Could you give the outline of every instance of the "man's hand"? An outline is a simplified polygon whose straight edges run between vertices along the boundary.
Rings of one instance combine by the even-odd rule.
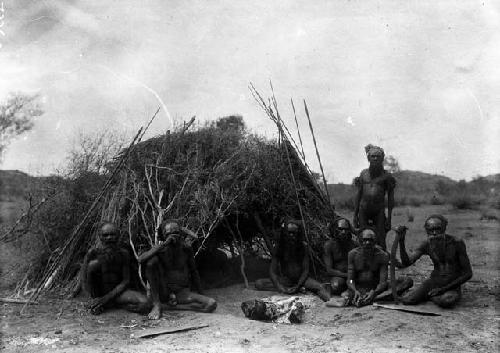
[[[400,243],[404,243],[405,241],[405,236],[408,229],[407,227],[402,225],[399,225],[392,229],[399,235],[399,241]]]
[[[372,303],[375,297],[375,292],[376,291],[372,290],[366,294],[365,295],[361,300],[361,304],[363,305],[367,305]]]
[[[353,302],[356,306],[357,306],[362,297],[361,293],[360,292],[356,290],[354,293]]]
[[[293,287],[286,288],[284,293],[287,294],[293,294],[297,292],[298,291],[298,287],[296,286],[291,286]]]
[[[387,233],[390,229],[391,231],[392,226],[391,228],[391,223],[392,223],[390,218],[387,218],[385,221],[385,230]]]
[[[428,293],[429,297],[432,297],[443,294],[446,290],[445,289],[440,287],[441,288],[435,288],[429,291]]]
[[[88,301],[85,305],[88,310],[94,315],[98,315],[102,313],[104,310],[104,304],[106,304],[107,300],[105,297],[100,297],[98,298],[94,298]]]

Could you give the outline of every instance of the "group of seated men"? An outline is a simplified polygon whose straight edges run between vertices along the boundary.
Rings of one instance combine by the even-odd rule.
[[[145,270],[145,278],[149,284],[151,300],[142,292],[130,289],[131,275],[130,270],[132,263],[128,250],[123,247],[119,240],[120,235],[116,226],[111,223],[106,223],[101,227],[99,235],[101,246],[90,250],[86,255],[81,273],[81,281],[83,288],[93,298],[87,303],[88,307],[93,314],[99,314],[105,309],[111,307],[122,307],[130,311],[142,313],[148,312],[149,319],[156,320],[161,317],[162,309],[193,310],[203,312],[211,312],[215,310],[217,305],[215,300],[202,294],[199,275],[196,267],[192,248],[186,240],[186,232],[176,223],[165,223],[162,230],[164,241],[139,256],[137,261]]]
[[[432,215],[424,223],[428,238],[408,255],[405,246],[406,226],[395,227],[399,244],[400,260],[390,257],[388,253],[376,244],[377,237],[374,229],[369,227],[361,228],[357,235],[346,218],[338,218],[329,226],[329,239],[324,243],[323,258],[329,280],[328,286],[310,276],[310,250],[306,241],[301,221],[289,220],[283,223],[273,254],[269,272],[270,278],[256,280],[255,285],[257,290],[271,290],[290,295],[308,290],[316,294],[329,306],[368,305],[379,299],[387,299],[388,279],[388,265],[391,260],[396,267],[402,268],[410,266],[423,255],[428,255],[435,266],[429,278],[420,285],[401,296],[401,301],[407,305],[417,304],[429,299],[441,307],[453,307],[461,297],[461,285],[471,278],[472,272],[464,242],[446,233],[447,220],[442,215]],[[111,223],[106,223],[101,227],[99,237],[102,245],[87,252],[82,270],[82,286],[92,297],[87,306],[93,314],[98,314],[108,307],[121,307],[133,312],[148,313],[148,317],[153,320],[161,318],[162,309],[192,310],[211,313],[218,305],[214,299],[202,294],[199,275],[196,267],[192,248],[186,238],[186,232],[176,223],[166,223],[163,228],[164,241],[138,256],[138,263],[144,267],[145,280],[149,283],[150,297],[130,287],[132,261],[128,250],[120,244],[118,227]],[[413,286],[412,278],[396,278],[396,288],[398,296]]]
[[[357,241],[350,223],[346,218],[338,218],[330,226],[330,239],[324,244],[323,258],[329,280],[329,291],[319,282],[309,276],[308,246],[304,239],[300,222],[291,221],[283,225],[283,229],[270,267],[270,279],[257,280],[255,285],[258,290],[276,290],[285,294],[294,294],[304,289],[315,293],[330,306],[345,306],[349,305],[362,306],[372,304],[376,299],[385,300],[390,299],[392,293],[384,293],[389,289],[388,276],[389,261],[393,261],[396,267],[404,268],[413,264],[423,255],[429,255],[434,265],[434,269],[428,279],[411,291],[405,292],[414,285],[410,277],[395,279],[397,297],[406,292],[400,299],[405,305],[413,305],[430,300],[442,307],[452,307],[458,302],[461,296],[460,286],[472,277],[472,271],[464,242],[446,233],[447,220],[441,215],[432,215],[425,222],[424,226],[428,237],[411,254],[407,253],[405,246],[405,235],[407,228],[400,225],[394,229],[398,233],[401,262],[396,258],[391,259],[388,253],[376,244],[377,238],[375,229],[368,227],[360,229]],[[341,300],[330,300],[330,295],[341,295]]]

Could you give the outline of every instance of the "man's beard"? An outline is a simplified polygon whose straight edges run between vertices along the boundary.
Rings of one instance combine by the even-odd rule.
[[[375,251],[375,247],[374,246],[372,247],[362,247],[362,251],[364,255],[372,256],[373,255]]]
[[[382,163],[378,164],[371,163],[369,167],[369,171],[373,173],[378,173],[382,171],[383,171],[383,165]]]
[[[444,235],[440,235],[432,237],[429,240],[429,245],[430,249],[429,250],[434,253],[440,258],[444,257],[445,253],[446,240]]]

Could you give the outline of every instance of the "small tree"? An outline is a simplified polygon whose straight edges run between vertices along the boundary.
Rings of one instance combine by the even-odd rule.
[[[34,125],[34,118],[43,115],[43,110],[39,107],[38,95],[29,95],[21,93],[10,94],[4,104],[0,104],[0,161],[2,160],[3,154],[10,142],[18,136],[32,129]]]
[[[384,167],[388,172],[392,173],[396,173],[401,171],[401,168],[398,161],[395,157],[391,155],[387,155],[384,159]]]
[[[216,120],[216,127],[225,130],[229,129],[236,130],[240,132],[241,132],[245,131],[246,127],[242,116],[240,115],[229,115],[231,116],[222,117]]]

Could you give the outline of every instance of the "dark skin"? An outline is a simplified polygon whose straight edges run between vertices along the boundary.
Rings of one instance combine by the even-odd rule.
[[[303,240],[299,227],[294,224],[288,225],[288,229],[286,233],[287,241],[280,242],[272,259],[269,273],[270,277],[270,281],[266,279],[257,280],[255,285],[258,290],[273,290],[277,289],[280,293],[289,294],[295,294],[303,287],[316,293],[322,300],[327,301],[330,295],[322,288],[321,284],[309,276],[309,255],[307,245]]]
[[[403,298],[403,303],[408,304],[415,304],[430,299],[434,300],[438,305],[446,307],[452,306],[460,297],[451,297],[462,285],[472,277],[472,270],[464,242],[453,237],[445,233],[445,226],[440,219],[429,219],[426,223],[426,231],[429,238],[418,246],[416,250],[408,254],[405,247],[405,241],[406,227],[400,226],[395,229],[400,235],[400,254],[402,267],[407,267],[415,263],[418,259],[424,255],[428,255],[432,260],[434,267],[430,277],[418,288],[414,292]]]
[[[283,257],[285,261],[279,261],[276,256],[272,258],[270,270],[270,277],[272,282],[281,293],[290,294],[297,293],[309,276],[309,260],[307,252],[305,250],[301,259],[293,258],[296,253],[294,248],[290,246],[283,249],[284,253]],[[279,281],[279,274],[281,269],[281,274],[291,279],[296,279],[296,282],[290,286],[286,286]],[[298,230],[294,229],[294,230],[289,231],[289,236],[294,238],[296,242],[301,240],[298,239]]]
[[[333,229],[333,237],[326,242],[323,249],[323,260],[325,264],[327,274],[330,276],[332,294],[339,294],[346,289],[348,264],[348,253],[358,245],[352,240],[351,227],[347,220],[342,219],[339,221],[335,222]]]
[[[160,318],[163,306],[169,309],[186,310],[191,310],[203,312],[211,312],[215,310],[216,306],[215,300],[201,294],[201,289],[200,278],[195,264],[194,255],[190,246],[185,243],[182,235],[177,230],[167,236],[165,242],[157,245],[139,257],[138,261],[142,264],[146,264],[146,276],[151,287],[151,294],[153,303],[153,307],[148,316],[149,319],[156,320]],[[162,306],[162,302],[168,302],[168,304]],[[191,291],[193,288],[197,293]]]
[[[370,164],[369,168],[362,171],[356,182],[358,189],[355,200],[355,209],[353,223],[356,228],[371,226],[375,228],[377,235],[377,242],[385,251],[386,247],[385,240],[387,231],[391,230],[392,216],[392,212],[394,205],[394,190],[396,182],[393,176],[385,171],[383,167],[384,155],[382,149],[372,148],[367,152],[367,157]],[[385,196],[387,193],[387,215],[385,215]]]
[[[352,303],[358,306],[368,305],[372,303],[375,297],[387,289],[388,269],[387,269],[389,258],[387,254],[375,245],[376,234],[371,230],[363,230],[360,236],[361,247],[351,250],[348,255],[348,276],[347,285],[353,295]]]
[[[103,312],[105,307],[109,307],[113,306],[124,307],[130,311],[141,312],[147,309],[149,305],[146,296],[139,292],[129,289],[130,281],[130,260],[128,252],[120,246],[118,242],[119,236],[117,229],[112,224],[108,223],[103,226],[100,233],[101,248],[93,249],[86,254],[81,272],[83,289],[93,297],[86,305],[90,312],[97,315]]]

